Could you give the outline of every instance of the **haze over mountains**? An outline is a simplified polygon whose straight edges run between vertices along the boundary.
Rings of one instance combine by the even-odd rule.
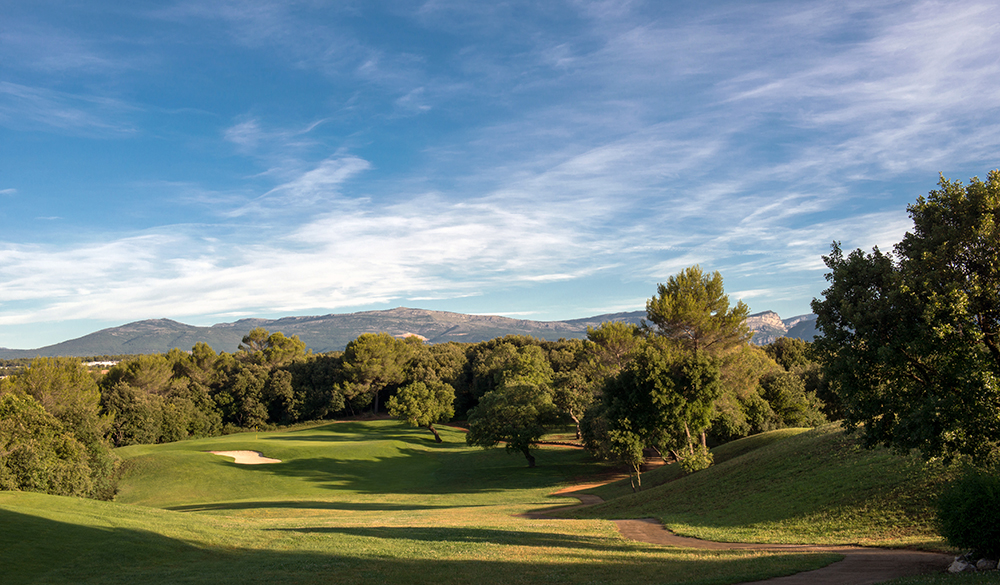
[[[606,321],[620,321],[639,324],[645,317],[646,311],[615,313],[564,321],[533,321],[497,316],[475,315],[399,307],[388,310],[314,316],[287,317],[279,319],[246,319],[205,327],[193,326],[166,319],[143,320],[103,330],[75,339],[36,349],[0,349],[0,359],[67,356],[82,357],[106,355],[161,353],[174,349],[189,350],[198,342],[207,342],[216,352],[236,350],[243,336],[257,326],[272,332],[280,331],[287,336],[297,335],[315,353],[339,350],[363,333],[385,332],[398,337],[417,336],[431,343],[456,342],[476,342],[512,334],[529,335],[548,340],[585,337],[588,326],[595,327]],[[815,333],[815,315],[805,315],[782,320],[775,312],[768,311],[749,316],[748,324],[755,333],[753,343],[768,344],[781,336],[797,337],[810,340]]]

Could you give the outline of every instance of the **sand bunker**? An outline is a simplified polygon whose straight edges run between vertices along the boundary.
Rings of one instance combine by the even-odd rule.
[[[265,457],[259,452],[247,450],[242,450],[238,451],[210,451],[210,453],[233,458],[237,464],[255,465],[260,464],[280,463],[282,460]]]

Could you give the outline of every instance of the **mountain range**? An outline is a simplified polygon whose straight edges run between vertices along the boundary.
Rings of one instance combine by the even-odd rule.
[[[109,355],[162,353],[174,348],[189,350],[198,342],[206,342],[216,351],[235,352],[244,335],[254,328],[262,327],[273,333],[279,331],[287,336],[298,335],[314,353],[343,350],[347,343],[364,333],[385,332],[398,337],[416,336],[431,343],[456,342],[477,342],[507,335],[529,335],[543,339],[585,338],[587,327],[595,327],[606,321],[619,321],[638,324],[646,317],[645,311],[624,312],[564,321],[533,321],[497,316],[475,315],[399,307],[394,309],[318,316],[285,317],[278,319],[246,319],[204,327],[194,326],[167,319],[144,320],[98,331],[79,338],[36,349],[0,349],[0,359],[67,356],[84,357]],[[755,333],[753,343],[767,344],[781,336],[798,337],[811,340],[815,330],[815,315],[805,315],[782,320],[775,312],[768,311],[749,316],[746,322]]]

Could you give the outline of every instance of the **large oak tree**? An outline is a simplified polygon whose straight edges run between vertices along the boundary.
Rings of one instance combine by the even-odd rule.
[[[824,361],[825,372],[838,389],[847,428],[860,431],[867,446],[882,444],[902,450],[919,449],[926,457],[965,455],[982,464],[995,454],[1000,443],[1000,171],[991,171],[986,182],[974,177],[968,186],[941,178],[938,188],[907,208],[915,226],[891,252],[856,250],[845,256],[836,242],[825,260],[830,286],[813,304],[823,336],[815,341]]]

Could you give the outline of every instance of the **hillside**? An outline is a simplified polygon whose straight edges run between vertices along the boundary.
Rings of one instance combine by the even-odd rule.
[[[648,488],[636,494],[626,492],[627,485],[601,487],[592,492],[609,499],[607,503],[573,513],[578,518],[628,518],[655,517],[679,534],[715,541],[750,542],[851,544],[940,548],[944,545],[934,526],[933,501],[942,484],[956,471],[936,463],[925,463],[914,457],[896,455],[884,449],[862,450],[834,424],[803,432],[783,430],[735,441],[713,449],[718,456],[718,464],[686,477],[672,464],[647,473],[642,483]],[[770,434],[781,440],[767,441]]]
[[[234,352],[244,335],[257,326],[273,332],[279,331],[288,336],[297,335],[315,353],[341,350],[352,340],[364,333],[384,332],[401,337],[415,335],[431,343],[458,342],[477,342],[507,335],[528,335],[548,340],[585,337],[588,326],[595,327],[606,321],[620,321],[639,324],[645,316],[645,311],[616,313],[563,321],[537,321],[486,315],[475,315],[401,307],[388,310],[314,316],[295,316],[276,319],[246,319],[204,327],[194,326],[167,319],[144,320],[106,329],[75,339],[36,349],[0,349],[0,359],[66,356],[82,357],[104,355],[160,353],[176,348],[187,351],[198,342],[206,342],[216,351]],[[808,315],[783,320],[771,311],[749,316],[748,323],[755,332],[753,343],[766,344],[783,335],[811,339],[816,316]]]
[[[114,503],[0,490],[0,583],[159,585],[182,583],[233,585],[282,583],[364,585],[458,584],[505,585],[512,583],[558,585],[661,583],[732,583],[762,579],[825,566],[837,557],[827,554],[797,555],[751,551],[695,551],[624,541],[610,523],[573,520],[530,520],[523,515],[540,508],[573,503],[573,498],[549,495],[574,479],[606,469],[581,450],[551,447],[538,450],[540,466],[529,470],[521,457],[496,450],[468,448],[461,430],[442,427],[443,444],[436,444],[426,430],[407,427],[396,420],[336,423],[271,433],[247,433],[157,445],[138,445],[117,450],[129,463],[122,491]],[[256,450],[282,461],[272,465],[241,465],[209,451]]]

